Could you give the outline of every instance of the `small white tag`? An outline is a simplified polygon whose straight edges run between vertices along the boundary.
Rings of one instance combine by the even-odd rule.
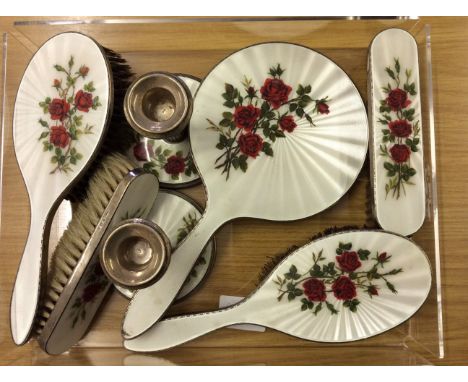
[[[219,308],[224,308],[232,305],[244,299],[244,297],[233,296],[229,296],[221,295],[219,299]],[[265,327],[257,325],[251,324],[240,324],[236,325],[228,326],[228,328],[240,330],[263,332],[266,330]]]

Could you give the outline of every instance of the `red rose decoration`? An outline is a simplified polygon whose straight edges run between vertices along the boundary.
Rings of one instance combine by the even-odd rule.
[[[57,88],[61,86],[61,80],[57,79],[54,79],[53,83],[53,87],[56,87]]]
[[[362,265],[360,261],[357,253],[353,251],[354,252],[344,252],[340,255],[335,257],[337,260],[341,269],[346,272],[353,272]]]
[[[262,138],[258,135],[254,133],[249,132],[249,133],[241,135],[238,140],[238,144],[241,152],[244,154],[254,158],[258,156],[263,147],[263,142]]]
[[[93,103],[93,98],[91,93],[84,92],[80,89],[76,94],[74,103],[78,110],[85,112],[88,112],[90,107],[92,107]]]
[[[50,141],[54,146],[64,148],[69,144],[70,138],[70,137],[67,131],[64,127],[65,126],[59,125],[61,126],[53,126],[51,127],[50,136]]]
[[[325,301],[326,299],[325,285],[324,285],[323,281],[320,280],[315,278],[312,278],[303,283],[304,291],[304,293],[310,301]]]
[[[252,98],[256,96],[256,90],[251,86],[247,89],[247,93],[250,98]]]
[[[376,287],[372,285],[370,287],[369,285],[367,292],[370,294],[368,295],[374,296],[378,295],[378,291]]]
[[[281,79],[273,78],[268,78],[260,89],[261,97],[270,103],[274,109],[277,109],[288,100],[288,97],[292,90],[292,88],[284,83]]]
[[[185,163],[184,158],[178,156],[172,155],[174,156],[169,157],[166,164],[164,166],[166,173],[173,175],[177,175],[181,173],[185,170]]]
[[[324,102],[318,102],[316,106],[317,106],[317,109],[320,114],[329,114],[329,106]]]
[[[279,121],[279,126],[280,126],[282,130],[289,132],[293,132],[293,131],[297,126],[294,120],[293,116],[289,115],[285,116],[283,116]]]
[[[332,289],[335,297],[340,300],[350,300],[356,297],[356,287],[352,280],[346,276],[340,276],[332,285]]]
[[[400,144],[395,144],[389,149],[392,158],[395,162],[400,163],[406,162],[409,159],[411,152],[408,146]]]
[[[408,98],[407,92],[399,88],[397,88],[390,91],[386,100],[387,105],[394,111],[397,111],[407,107],[411,102]]]
[[[396,136],[396,137],[405,138],[411,135],[412,131],[412,125],[406,120],[394,120],[396,121],[391,121],[388,126],[392,134]]]
[[[89,302],[93,300],[97,294],[101,292],[103,289],[103,284],[97,283],[95,284],[91,284],[87,286],[86,287],[83,292],[82,297],[83,302]]]
[[[388,253],[385,252],[381,253],[378,257],[378,261],[382,263],[386,261],[387,259],[387,254]]]
[[[250,131],[254,128],[256,122],[260,114],[261,110],[257,108],[252,105],[246,106],[238,106],[235,110],[233,117],[235,123],[238,128],[243,129]]]
[[[151,144],[147,144],[144,142],[140,142],[134,146],[133,151],[134,157],[139,161],[144,162],[149,161],[150,158],[154,155],[153,151],[153,147]]]
[[[51,116],[52,121],[53,120],[58,120],[62,121],[66,116],[70,109],[70,104],[65,101],[67,100],[56,98],[49,103],[48,110]]]
[[[80,75],[84,77],[88,74],[89,70],[89,67],[88,67],[84,65],[80,67],[79,71]]]

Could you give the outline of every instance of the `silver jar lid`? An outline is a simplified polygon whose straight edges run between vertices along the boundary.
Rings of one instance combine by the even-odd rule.
[[[140,288],[150,285],[158,280],[164,273],[169,265],[171,250],[171,245],[169,240],[166,235],[159,226],[152,222],[147,220],[137,218],[125,220],[115,227],[105,238],[100,257],[101,266],[108,278],[118,285],[129,288]]]
[[[183,139],[192,113],[193,104],[193,100],[190,92],[186,85],[175,75],[165,72],[152,72],[143,75],[136,79],[129,87],[126,93],[124,101],[124,109],[127,120],[134,130],[143,136],[155,139],[164,139],[170,141],[177,141]]]

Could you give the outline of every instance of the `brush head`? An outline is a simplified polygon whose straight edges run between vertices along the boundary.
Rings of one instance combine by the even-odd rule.
[[[119,221],[131,217],[144,217],[148,212],[153,202],[151,195],[157,196],[158,182],[155,176],[140,169],[132,170],[133,164],[121,154],[114,153],[104,158],[89,182],[85,199],[77,204],[73,217],[57,246],[51,258],[44,295],[36,321],[39,344],[48,354],[57,354],[65,351],[84,335],[106,292],[110,286],[110,282],[101,270],[97,254],[102,244],[102,239],[108,230]],[[147,198],[141,198],[142,193],[148,194]]]
[[[103,213],[119,183],[133,167],[132,163],[120,154],[113,154],[103,159],[90,181],[83,200],[77,204],[72,219],[57,245],[50,259],[44,296],[38,315],[38,323],[37,332],[40,334],[55,305],[67,284],[91,237]]]

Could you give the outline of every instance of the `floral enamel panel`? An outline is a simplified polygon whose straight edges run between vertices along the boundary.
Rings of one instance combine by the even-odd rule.
[[[338,311],[330,300],[343,302],[343,308],[348,309],[352,312],[357,312],[360,302],[360,295],[364,294],[371,298],[377,298],[382,288],[386,289],[395,294],[399,293],[391,281],[393,276],[403,272],[403,268],[396,268],[391,266],[391,255],[384,251],[378,250],[373,253],[369,250],[361,248],[353,250],[353,242],[345,243],[339,242],[334,260],[327,262],[331,256],[325,256],[322,249],[317,253],[312,253],[312,260],[309,268],[304,272],[299,272],[295,264],[291,264],[289,271],[273,281],[278,285],[278,302],[285,298],[289,301],[300,299],[301,311],[311,310],[314,315],[318,314],[325,305],[330,314],[338,314]]]
[[[311,98],[312,88],[310,84],[298,84],[295,92],[281,77],[285,70],[279,63],[269,69],[268,76],[261,86],[255,84],[252,80],[244,76],[241,90],[228,83],[225,84],[225,90],[222,96],[226,110],[222,114],[222,119],[217,123],[207,118],[209,128],[219,135],[219,141],[216,146],[222,153],[215,161],[216,168],[221,170],[228,181],[231,168],[247,172],[249,160],[256,159],[259,155],[274,156],[274,142],[278,139],[286,138],[288,134],[292,134],[302,119],[307,120],[311,126],[316,126],[312,118],[318,114],[330,114],[329,104],[331,100],[327,96],[316,99]]]
[[[369,53],[369,111],[371,126],[371,154],[372,180],[374,199],[374,213],[378,222],[383,228],[406,235],[410,235],[418,230],[424,221],[426,200],[425,195],[422,126],[419,71],[417,46],[413,37],[405,31],[397,29],[389,29],[376,36],[371,45]]]
[[[85,65],[76,66],[74,57],[70,56],[66,67],[59,64],[53,65],[57,73],[51,84],[54,91],[38,104],[44,114],[39,120],[42,131],[38,139],[43,145],[43,151],[51,153],[51,162],[55,165],[49,174],[53,174],[57,171],[64,172],[73,171],[73,167],[84,157],[76,148],[76,143],[82,135],[93,134],[93,126],[86,122],[86,113],[97,109],[102,105],[99,100],[99,96],[93,96],[97,91],[92,81],[85,82],[91,69]]]

